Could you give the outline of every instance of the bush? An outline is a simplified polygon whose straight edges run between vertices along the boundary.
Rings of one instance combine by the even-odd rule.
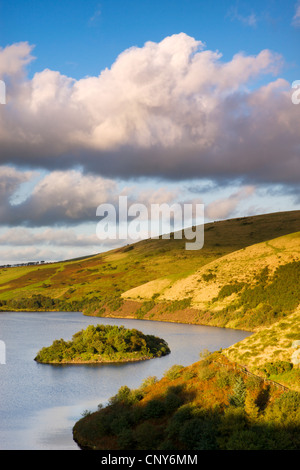
[[[151,335],[145,335],[141,332],[135,329],[130,330],[123,327],[104,325],[90,325],[84,330],[79,331],[73,335],[72,341],[66,342],[62,339],[58,341],[54,341],[52,346],[42,349],[37,355],[35,360],[39,362],[80,362],[84,361],[97,362],[129,360],[136,360],[164,356],[170,352],[168,345],[164,340]]]
[[[171,302],[167,305],[166,310],[169,312],[174,312],[178,310],[183,310],[191,306],[191,302],[192,300],[190,297],[179,300],[175,300]]]
[[[139,319],[143,319],[146,314],[151,310],[153,309],[155,305],[155,301],[154,300],[151,300],[143,302],[142,306],[136,311],[135,316],[135,317]]]
[[[146,388],[155,384],[158,380],[156,376],[150,376],[143,380],[141,387],[140,385],[140,390],[142,390]]]
[[[285,427],[292,426],[299,431],[300,423],[300,394],[296,392],[290,391],[282,394],[275,400],[272,406],[267,409],[266,414],[267,419],[275,424],[279,424]]]
[[[114,405],[119,403],[130,404],[132,400],[132,394],[131,390],[128,386],[124,385],[125,386],[121,386],[116,395],[115,395],[109,399],[109,403],[110,405]]]
[[[220,291],[217,297],[212,300],[214,301],[221,300],[233,294],[233,293],[237,293],[241,291],[245,285],[245,283],[243,282],[233,282],[235,283],[228,284],[223,286]]]
[[[183,404],[183,400],[181,396],[181,392],[184,388],[181,386],[173,386],[168,388],[167,392],[164,399],[165,412],[168,414],[172,413],[176,410]]]
[[[199,368],[197,376],[200,381],[207,381],[213,378],[214,377],[216,372],[213,370],[209,368],[207,364],[202,364]]]
[[[129,412],[125,410],[125,411],[118,409],[118,411],[115,416],[112,420],[110,426],[111,432],[115,435],[119,436],[120,435],[130,427],[131,423],[130,414]]]
[[[132,430],[130,429],[124,429],[118,434],[117,438],[118,442],[118,446],[120,450],[126,450],[133,449],[135,445],[134,435]]]
[[[151,423],[147,422],[144,422],[137,426],[133,433],[135,441],[136,441],[138,450],[143,450],[156,449],[163,438],[163,434],[162,430]]]
[[[186,421],[190,419],[193,415],[193,407],[189,404],[185,404],[180,407],[173,415],[169,420],[166,431],[168,438],[173,439],[171,438],[176,438],[178,434],[178,431]]]
[[[293,364],[289,362],[285,361],[278,361],[276,362],[272,362],[264,364],[264,365],[260,370],[265,373],[267,377],[271,376],[272,375],[279,375],[289,371],[293,369]]]
[[[183,425],[179,430],[179,439],[187,449],[192,450],[211,450],[218,449],[216,438],[215,422],[207,420],[196,417],[192,419],[187,421]]]
[[[185,366],[179,365],[174,365],[164,373],[164,377],[168,378],[170,380],[174,380],[178,378],[182,375],[182,371],[184,367]]]
[[[219,370],[216,375],[216,385],[221,389],[228,387],[232,385],[233,377],[231,373],[229,371],[225,370]]]
[[[144,417],[147,419],[154,418],[158,418],[164,415],[165,413],[165,408],[164,404],[161,400],[157,399],[153,399],[149,401],[148,401],[145,408],[144,413]]]

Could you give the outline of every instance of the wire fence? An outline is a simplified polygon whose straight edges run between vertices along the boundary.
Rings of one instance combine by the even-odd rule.
[[[264,378],[253,373],[249,371],[245,365],[241,365],[234,363],[226,363],[219,361],[211,361],[216,364],[229,368],[234,368],[232,369],[237,370],[248,376],[252,377],[261,382],[263,382],[268,385],[272,385],[282,390],[283,391],[289,391],[289,388],[281,384],[270,379]]]

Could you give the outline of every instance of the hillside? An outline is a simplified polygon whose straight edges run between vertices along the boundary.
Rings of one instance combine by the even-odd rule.
[[[70,310],[83,311],[88,314],[111,315],[123,317],[140,317],[171,321],[181,321],[211,324],[211,319],[200,315],[201,302],[192,306],[185,287],[194,289],[193,296],[197,301],[196,281],[199,288],[197,276],[206,274],[210,277],[215,273],[210,271],[222,258],[232,256],[232,261],[237,267],[236,257],[240,258],[241,250],[250,255],[249,247],[266,242],[285,235],[300,231],[300,211],[292,211],[259,215],[251,217],[233,219],[205,224],[205,234],[204,247],[197,251],[185,251],[185,239],[177,240],[171,235],[170,239],[150,239],[86,258],[64,261],[36,266],[26,266],[0,269],[0,307],[4,310]],[[161,295],[167,283],[172,286],[168,293],[172,301],[166,312],[162,311],[160,302],[164,298],[154,300],[145,295],[145,287],[151,282],[151,297]],[[211,289],[211,295],[215,295],[217,282],[210,278],[200,285],[208,293]],[[143,295],[137,294],[132,301],[128,298],[134,288],[140,288]],[[293,249],[291,237],[289,243],[294,255],[297,251],[298,238],[294,239],[295,245]],[[179,284],[184,295],[180,297],[176,294]],[[229,278],[218,279],[218,288]],[[283,255],[285,262],[288,258],[284,255],[278,254],[281,248],[276,247],[278,258]],[[211,298],[206,296],[205,302]],[[254,258],[256,247],[252,254]],[[275,251],[269,246],[270,251]]]
[[[0,269],[0,309],[5,310],[55,310],[82,311],[85,315],[136,318],[237,328],[255,332],[251,336],[223,351],[213,353],[210,357],[186,368],[177,365],[160,380],[151,378],[136,391],[131,391],[124,385],[116,397],[112,397],[109,406],[83,418],[74,426],[74,438],[82,447],[101,449],[159,449],[163,450],[210,449],[299,449],[300,371],[299,364],[300,336],[300,211],[259,215],[205,224],[204,248],[197,251],[185,251],[185,240],[169,239],[146,240],[90,257],[40,265]],[[278,384],[288,387],[288,391]]]
[[[263,325],[270,324],[276,321],[282,316],[293,311],[300,303],[300,231],[291,234],[246,247],[212,261],[203,266],[194,273],[183,278],[174,280],[169,276],[152,281],[125,292],[122,297],[126,299],[146,301],[155,298],[156,303],[163,305],[169,302],[183,304],[184,298],[187,305],[196,312],[197,319],[212,325],[254,330]]]
[[[300,405],[300,393],[288,391],[277,385],[246,373],[219,353],[214,353],[201,361],[186,367],[175,365],[165,372],[164,376],[159,380],[155,377],[150,377],[136,390],[131,390],[126,386],[121,387],[117,394],[109,400],[108,406],[104,407],[100,406],[98,411],[86,414],[73,428],[73,438],[81,448],[97,450],[158,450],[162,451],[211,450],[294,450],[299,449]]]
[[[265,327],[249,337],[240,342],[235,344],[223,351],[223,352],[230,360],[246,366],[250,371],[272,379],[294,390],[300,391],[300,304],[295,311],[269,327]]]

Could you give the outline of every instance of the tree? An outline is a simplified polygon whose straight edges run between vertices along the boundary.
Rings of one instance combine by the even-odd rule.
[[[230,399],[230,404],[236,407],[244,407],[245,403],[246,393],[246,387],[242,377],[239,375],[236,379],[235,384],[233,390],[233,394]]]
[[[256,402],[256,397],[254,396],[248,391],[246,395],[245,402],[245,410],[246,414],[250,421],[256,421],[259,415],[259,408]]]

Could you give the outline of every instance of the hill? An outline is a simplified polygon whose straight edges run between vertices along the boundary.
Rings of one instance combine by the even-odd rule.
[[[68,310],[83,311],[87,314],[110,315],[125,317],[149,318],[161,320],[211,323],[211,318],[206,319],[200,309],[201,305],[191,305],[190,297],[186,298],[186,293],[178,300],[179,296],[175,293],[180,282],[182,287],[190,283],[193,289],[194,283],[193,276],[198,276],[202,268],[204,275],[211,277],[214,264],[230,255],[241,257],[237,253],[252,246],[289,234],[300,231],[300,210],[259,215],[251,217],[239,218],[205,224],[204,228],[205,234],[204,247],[199,251],[185,251],[185,239],[177,240],[172,233],[169,239],[150,239],[86,258],[70,260],[36,266],[26,266],[0,269],[0,309],[5,310]],[[172,297],[158,299],[167,284],[171,286]],[[139,293],[131,301],[129,294],[137,287],[142,289],[143,297]],[[145,287],[151,283],[151,298],[145,295]],[[167,311],[163,312],[162,305],[158,300],[167,300]],[[201,287],[210,288],[218,283],[206,282]],[[212,289],[214,296],[217,291]],[[197,297],[194,290],[193,297]]]
[[[83,418],[74,426],[74,438],[82,447],[102,449],[163,449],[167,450],[208,449],[299,449],[300,403],[299,393],[300,307],[300,210],[245,217],[204,224],[204,247],[197,251],[185,251],[185,239],[176,239],[172,233],[169,239],[150,239],[93,256],[35,266],[26,266],[0,269],[0,309],[5,310],[66,310],[81,311],[88,315],[152,319],[161,321],[184,322],[244,329],[255,332],[250,337],[187,368],[176,366],[160,380],[150,380],[137,391],[131,391],[125,386],[111,400],[109,406]]]
[[[163,378],[150,377],[136,390],[131,390],[126,386],[121,387],[118,393],[110,399],[108,406],[93,413],[88,413],[76,423],[73,429],[73,438],[81,448],[99,450],[158,450],[162,451],[211,450],[294,450],[299,449],[300,405],[300,393],[288,391],[274,383],[246,373],[219,353],[215,353],[188,367],[174,365],[165,373]]]
[[[264,327],[254,334],[242,341],[233,345],[222,352],[232,361],[244,365],[252,372],[272,379],[294,390],[300,391],[300,304],[295,311],[269,327]]]
[[[175,305],[184,303],[195,311],[194,315],[197,320],[213,325],[254,330],[263,325],[271,324],[284,315],[293,311],[300,303],[300,232],[290,234],[249,246],[213,260],[186,277],[174,280],[171,275],[147,283],[125,292],[122,296],[127,299],[138,299],[149,300],[155,298],[156,303],[161,303],[162,309],[164,304],[171,302]]]

